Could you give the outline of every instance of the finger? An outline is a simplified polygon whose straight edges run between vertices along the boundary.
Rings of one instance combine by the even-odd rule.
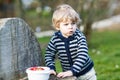
[[[56,72],[53,72],[54,75],[56,75]]]
[[[68,77],[67,74],[62,74],[61,78],[62,77],[63,78]]]
[[[63,74],[62,72],[58,74],[57,77],[62,78]]]
[[[50,74],[56,75],[56,72],[53,70],[51,70]]]

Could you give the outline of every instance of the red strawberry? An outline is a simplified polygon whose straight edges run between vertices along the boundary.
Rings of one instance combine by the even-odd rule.
[[[30,70],[36,71],[37,69],[37,67],[34,67],[30,68]]]
[[[44,70],[44,68],[40,67],[32,67],[29,69],[35,71],[38,70]]]

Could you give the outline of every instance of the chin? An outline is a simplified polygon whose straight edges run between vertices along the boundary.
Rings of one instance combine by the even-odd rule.
[[[68,35],[70,36],[74,35],[72,34]]]

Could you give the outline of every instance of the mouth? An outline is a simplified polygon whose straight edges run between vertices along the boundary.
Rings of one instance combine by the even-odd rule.
[[[68,32],[71,33],[73,33],[73,31]]]
[[[73,33],[73,31],[70,31],[69,34],[72,35]]]

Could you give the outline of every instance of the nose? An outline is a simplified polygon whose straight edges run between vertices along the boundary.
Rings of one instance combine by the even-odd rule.
[[[69,28],[72,29],[73,28],[72,24],[69,24]]]

